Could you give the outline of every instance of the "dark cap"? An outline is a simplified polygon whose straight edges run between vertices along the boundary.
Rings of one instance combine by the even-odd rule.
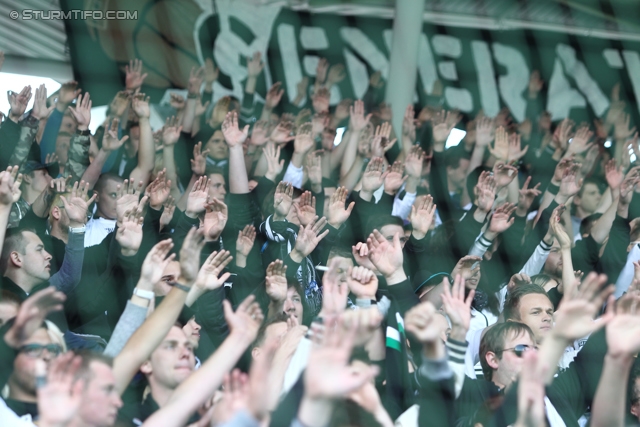
[[[445,277],[448,278],[449,282],[453,284],[453,280],[448,272],[444,272],[432,273],[426,270],[422,270],[417,272],[412,281],[413,286],[415,290],[415,293],[419,292],[423,287],[427,286],[433,286],[437,285],[441,283]]]
[[[33,160],[29,160],[24,163],[20,169],[21,169],[21,173],[25,174],[30,173],[36,170],[46,169],[48,167],[47,166],[39,162]]]

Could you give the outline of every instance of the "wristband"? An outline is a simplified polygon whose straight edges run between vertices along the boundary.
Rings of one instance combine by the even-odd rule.
[[[147,290],[140,289],[136,287],[135,287],[132,294],[141,298],[149,300],[154,300],[155,296],[154,292]]]
[[[549,183],[547,190],[548,192],[554,195],[557,195],[559,191],[559,186],[552,183]]]
[[[76,129],[76,134],[83,136],[90,136],[91,134],[90,130],[89,129],[83,130]]]
[[[169,282],[169,285],[179,289],[187,293],[189,293],[191,289],[190,287],[184,285],[177,282]]]
[[[84,233],[86,232],[86,225],[85,225],[81,227],[69,227],[69,233],[75,234]]]

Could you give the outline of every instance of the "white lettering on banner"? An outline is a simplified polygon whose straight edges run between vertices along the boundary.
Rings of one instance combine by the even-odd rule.
[[[572,76],[581,92],[585,95],[596,115],[601,118],[609,107],[609,102],[607,98],[601,90],[598,85],[591,77],[585,65],[580,61],[576,59],[576,51],[571,47],[562,43],[557,45],[556,50],[558,56],[563,62],[566,74]]]
[[[500,93],[504,102],[510,110],[515,119],[519,122],[524,121],[526,114],[526,101],[524,94],[528,87],[530,72],[522,53],[514,48],[498,43],[493,43],[493,50],[496,61],[507,69],[507,74],[499,77],[499,85]]]
[[[483,41],[473,41],[471,44],[475,67],[478,74],[478,85],[479,89],[481,106],[487,116],[492,117],[496,116],[500,109],[500,104],[496,82],[494,77],[495,73],[490,50],[488,44]]]
[[[242,99],[243,87],[247,74],[242,58],[251,56],[255,51],[260,51],[265,62],[264,72],[265,82],[269,86],[273,83],[267,53],[272,33],[276,39],[283,70],[283,86],[289,100],[295,98],[299,81],[305,75],[313,77],[319,58],[315,51],[330,49],[341,49],[347,74],[355,97],[361,98],[368,88],[369,70],[380,71],[384,79],[388,78],[392,29],[382,29],[383,46],[379,46],[359,28],[344,26],[339,29],[339,34],[345,46],[331,46],[328,30],[319,26],[299,26],[286,22],[274,26],[283,7],[279,5],[259,5],[229,0],[215,0],[215,9],[205,6],[193,32],[196,46],[200,48],[198,34],[206,21],[216,12],[221,27],[213,48],[214,60],[224,74],[231,78],[232,90],[225,88],[216,82],[214,89],[216,100],[221,96],[232,95]],[[420,37],[417,67],[418,76],[426,93],[431,95],[435,81],[439,79],[445,82],[444,95],[448,108],[456,108],[464,112],[471,112],[481,107],[488,116],[494,116],[500,111],[501,99],[517,121],[525,120],[528,82],[531,70],[522,52],[511,46],[499,43],[489,44],[482,40],[470,40],[471,51],[464,56],[462,39],[453,36],[438,34],[429,37],[423,33]],[[548,100],[547,109],[555,120],[567,117],[573,108],[585,108],[588,104],[599,118],[605,114],[611,102],[592,77],[584,63],[577,59],[576,52],[570,45],[558,43],[555,48],[556,57],[551,76],[546,79],[548,84]],[[640,57],[639,52],[607,48],[602,51],[603,65],[615,69],[626,68],[636,99],[640,99]],[[470,91],[464,87],[469,82],[459,82],[463,70],[456,67],[456,62],[470,53],[477,76],[478,99],[474,100]],[[231,29],[231,19],[236,19],[254,34],[249,43]],[[343,97],[337,84],[331,90],[331,104],[336,105]],[[506,70],[505,74],[496,75],[494,60]],[[210,4],[205,0],[197,0],[199,4]],[[446,82],[458,82],[450,86]]]
[[[550,113],[553,120],[563,119],[569,116],[570,110],[575,107],[584,108],[587,104],[585,99],[580,92],[572,88],[565,76],[560,59],[556,58],[552,75],[549,82],[548,93],[548,100],[546,110]]]

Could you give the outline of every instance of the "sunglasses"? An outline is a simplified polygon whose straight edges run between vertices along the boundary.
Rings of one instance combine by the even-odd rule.
[[[521,358],[524,354],[525,352],[533,350],[538,348],[523,344],[519,344],[512,348],[503,349],[498,351],[498,352],[513,351],[513,352],[517,357]]]
[[[52,356],[57,357],[62,351],[62,347],[57,344],[49,344],[45,345],[35,344],[27,344],[29,345],[22,346],[19,350],[19,352],[25,354],[30,357],[36,358],[41,357],[44,350],[45,350]]]

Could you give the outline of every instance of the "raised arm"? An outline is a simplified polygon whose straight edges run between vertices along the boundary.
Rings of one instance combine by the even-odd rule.
[[[132,172],[130,178],[135,181],[142,181],[145,186],[148,182],[155,163],[155,147],[153,139],[153,134],[149,119],[150,115],[149,98],[139,92],[132,100],[132,107],[134,111],[138,116],[140,129],[140,141],[138,151],[138,163]]]
[[[184,241],[180,254],[180,277],[163,301],[139,329],[135,332],[114,362],[114,372],[118,391],[122,393],[141,365],[151,354],[159,344],[178,318],[191,287],[197,276],[199,267],[200,253],[204,244],[202,232],[192,228]],[[152,284],[160,280],[165,266],[175,257],[169,253],[173,247],[171,240],[167,239],[154,246],[145,259],[142,267],[140,281],[144,280]]]
[[[244,194],[249,193],[248,177],[247,175],[243,150],[243,145],[248,135],[249,125],[246,125],[241,131],[238,125],[238,116],[236,112],[229,112],[226,117],[222,125],[222,130],[226,142],[229,148],[229,188],[231,194]]]

